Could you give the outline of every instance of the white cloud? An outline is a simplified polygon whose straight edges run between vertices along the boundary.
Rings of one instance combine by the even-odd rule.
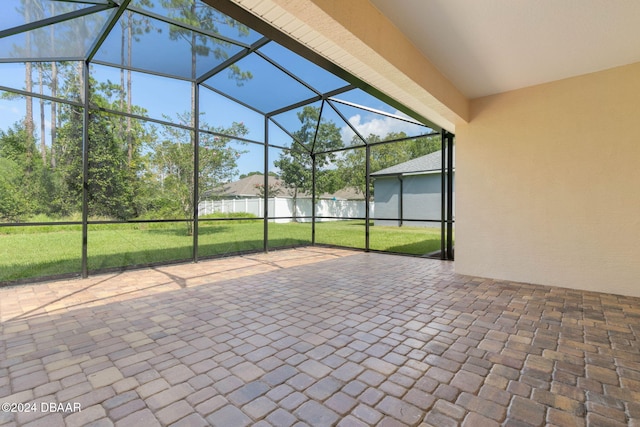
[[[351,125],[356,128],[361,135],[366,138],[371,134],[374,134],[383,137],[392,132],[405,132],[408,136],[426,133],[427,129],[423,127],[394,118],[385,116],[381,116],[368,120],[358,113],[348,118]],[[350,143],[354,135],[353,129],[345,125],[341,130],[342,138],[345,143]],[[401,117],[409,117],[397,110],[394,114]]]

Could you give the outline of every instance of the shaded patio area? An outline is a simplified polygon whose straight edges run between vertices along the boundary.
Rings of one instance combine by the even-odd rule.
[[[103,275],[84,279],[0,288],[0,402],[30,403],[30,412],[0,412],[0,425],[193,426],[295,425],[328,426],[392,425],[541,426],[609,426],[640,425],[640,299],[612,295],[489,280],[453,274],[453,263],[383,254],[313,247]],[[73,406],[63,408],[46,406],[51,402]]]

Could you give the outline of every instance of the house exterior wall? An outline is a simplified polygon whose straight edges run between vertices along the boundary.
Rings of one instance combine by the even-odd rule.
[[[399,226],[400,222],[396,220],[386,220],[377,218],[398,218],[400,214],[400,209],[399,205],[400,201],[400,184],[397,177],[386,177],[382,178],[376,178],[374,182],[374,205],[375,207],[374,226]]]
[[[640,63],[474,100],[471,107],[471,122],[458,122],[456,139],[457,165],[456,271],[463,274],[629,295],[640,296],[640,134]]]
[[[441,177],[439,173],[424,175],[413,175],[403,176],[402,199],[403,206],[402,213],[403,219],[421,219],[429,221],[404,221],[403,225],[410,226],[440,227],[440,223],[431,221],[441,221]],[[376,218],[400,218],[400,182],[398,177],[377,177],[374,182],[374,196],[375,208],[374,225],[387,226],[398,226],[402,224],[399,220],[388,220]]]

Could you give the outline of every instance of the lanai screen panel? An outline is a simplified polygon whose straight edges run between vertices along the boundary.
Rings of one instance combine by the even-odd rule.
[[[114,10],[104,10],[82,16],[54,23],[15,34],[10,34],[0,38],[0,57],[20,59],[24,61],[33,60],[81,59],[86,57],[97,38],[110,18],[114,15]],[[34,24],[39,21],[29,23]]]
[[[226,40],[247,47],[262,38],[262,35],[243,24],[218,11],[214,8],[198,0],[184,0],[176,2],[169,2],[165,0],[133,0],[130,5],[131,9],[166,20],[178,25],[192,28],[198,32],[214,36],[222,40]]]
[[[313,97],[316,93],[300,82],[257,54],[253,53],[238,61],[231,67],[207,80],[205,84],[219,89],[230,96],[256,108],[263,113],[267,113]],[[240,82],[231,77],[237,74],[234,67],[242,72],[249,73],[252,77]]]
[[[107,5],[107,1],[103,0],[84,2],[71,2],[48,0],[3,0],[3,8],[2,21],[0,21],[1,30],[18,27],[24,25],[51,18],[65,19],[65,15],[72,13],[76,13],[80,11],[88,13],[97,9],[104,9],[104,5]],[[103,7],[95,7],[98,5],[103,5]]]
[[[323,69],[317,65],[305,59],[275,42],[272,41],[258,50],[260,54],[284,66],[297,78],[308,85],[313,91],[319,94],[329,92],[349,85],[346,81]]]
[[[72,258],[25,254],[26,265],[16,264],[12,255],[0,251],[0,273],[0,282],[18,279],[184,260],[250,250],[300,245],[323,241],[333,230],[312,228],[318,218],[340,222],[357,221],[362,229],[366,215],[363,182],[368,149],[390,139],[399,141],[432,133],[431,128],[407,116],[395,102],[370,96],[369,87],[342,70],[294,47],[263,26],[259,32],[200,1],[131,0],[115,1],[5,0],[0,21],[0,162],[5,173],[0,179],[2,198],[0,205],[0,233],[22,236],[8,246],[16,250],[30,238],[46,243],[55,236],[60,255],[72,250]],[[262,176],[260,186],[240,195],[221,190],[249,176]],[[235,213],[200,210],[219,202],[219,206],[246,206]],[[339,212],[328,206],[336,200],[345,205],[360,204],[357,210]],[[280,178],[279,187],[266,182],[265,175]],[[359,231],[355,247],[367,247]],[[231,235],[229,242],[218,242],[217,235]],[[327,206],[312,208],[320,197]],[[314,58],[325,69],[306,58]]]
[[[190,29],[132,12],[125,12],[114,28],[101,46],[95,58],[96,61],[139,70],[186,79],[194,79],[215,67],[243,49],[241,46]]]

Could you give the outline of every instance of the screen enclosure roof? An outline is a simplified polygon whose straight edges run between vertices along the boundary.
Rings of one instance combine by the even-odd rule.
[[[434,124],[301,45],[244,11],[231,2],[218,1],[225,13],[197,0],[3,0],[3,15],[0,21],[0,78],[3,66],[9,63],[80,61],[116,69],[167,77],[197,84],[201,91],[210,91],[268,118],[270,127],[275,126],[311,153],[315,152],[314,135],[303,141],[293,137],[300,124],[297,118],[304,108],[313,107],[318,111],[317,123],[332,121],[341,128],[345,147],[365,146],[370,135],[381,129],[392,129],[394,138],[419,137],[441,131]]]

